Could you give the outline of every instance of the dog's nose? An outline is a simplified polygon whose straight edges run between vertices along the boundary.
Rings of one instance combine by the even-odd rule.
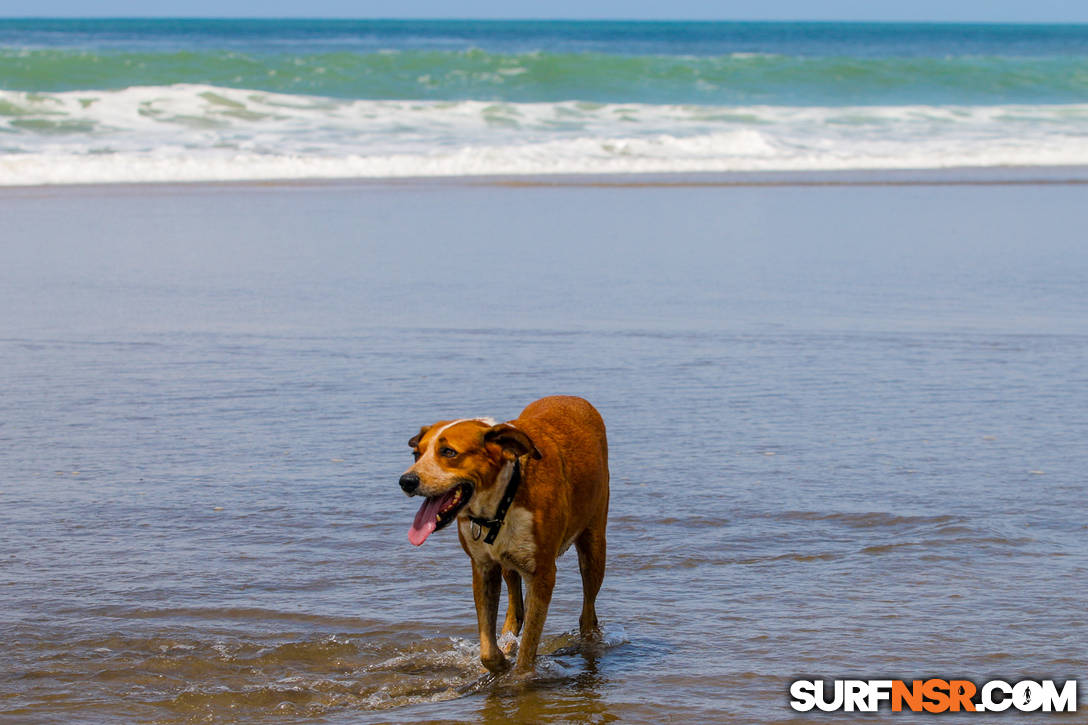
[[[420,484],[420,480],[418,475],[414,473],[406,473],[400,477],[399,482],[401,489],[407,494],[413,494],[418,488]]]

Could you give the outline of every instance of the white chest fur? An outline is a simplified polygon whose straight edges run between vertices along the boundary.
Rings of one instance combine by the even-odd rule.
[[[484,540],[488,531],[472,525],[466,516],[458,516],[459,530],[467,545],[471,557],[477,561],[497,563],[507,569],[514,569],[526,575],[532,574],[535,569],[535,559],[536,547],[533,532],[533,516],[530,510],[515,505],[510,508],[494,542],[488,545]]]

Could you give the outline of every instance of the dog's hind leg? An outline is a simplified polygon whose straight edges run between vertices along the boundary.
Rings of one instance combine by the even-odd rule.
[[[508,607],[501,633],[503,639],[507,634],[511,635],[503,647],[504,654],[510,655],[514,645],[513,638],[520,634],[524,619],[524,605],[522,595],[521,578],[516,570],[503,570],[503,578],[507,584]]]
[[[595,609],[595,600],[602,583],[605,569],[606,541],[603,523],[598,527],[591,526],[582,532],[575,541],[583,587],[583,606],[579,621],[581,635],[584,637],[598,630],[598,621]]]

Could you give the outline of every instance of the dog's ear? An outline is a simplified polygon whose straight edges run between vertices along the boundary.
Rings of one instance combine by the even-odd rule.
[[[537,449],[528,435],[523,431],[508,423],[501,423],[492,427],[484,433],[484,441],[497,444],[505,450],[512,451],[516,457],[530,455],[537,460],[543,457]]]
[[[422,426],[418,434],[413,437],[409,440],[408,445],[413,449],[417,447],[419,443],[426,433],[430,430],[432,426]]]

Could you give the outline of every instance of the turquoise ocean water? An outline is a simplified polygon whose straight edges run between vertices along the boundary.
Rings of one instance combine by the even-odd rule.
[[[576,173],[699,172],[1071,165],[1088,164],[1088,26],[787,23],[149,20],[0,20],[0,184],[96,181]]]
[[[270,92],[360,100],[475,100],[528,103],[574,100],[603,103],[841,106],[847,105],[1079,103],[1088,95],[1088,27],[740,23],[514,22],[91,20],[85,21],[0,21],[1,77],[7,90],[49,92],[197,83]]]

